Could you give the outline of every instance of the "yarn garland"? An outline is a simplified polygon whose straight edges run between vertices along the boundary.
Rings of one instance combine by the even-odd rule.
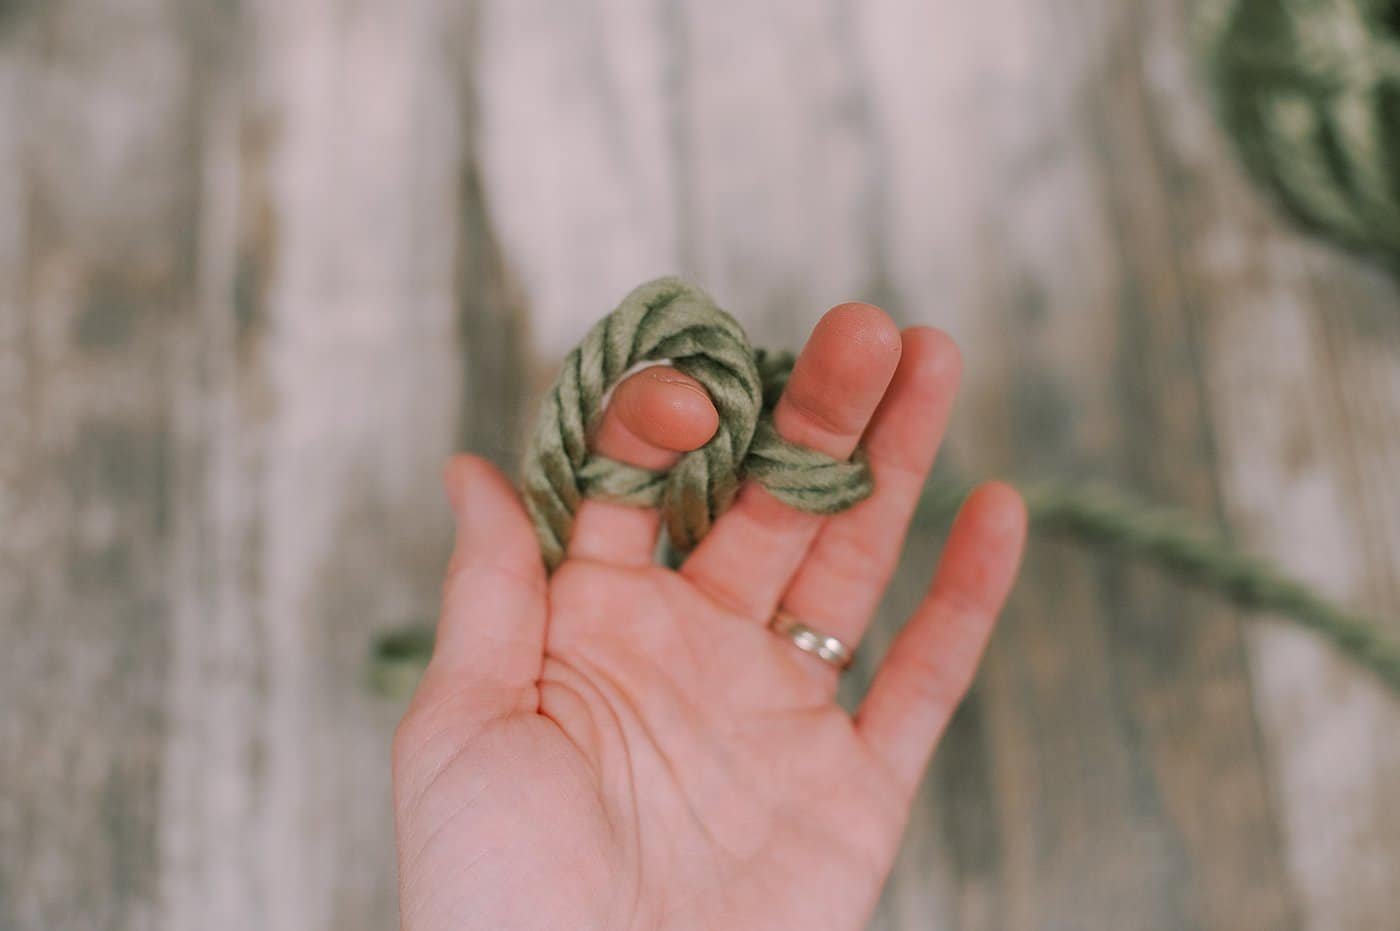
[[[714,520],[728,508],[744,476],[756,480],[783,503],[820,515],[834,513],[867,498],[873,487],[869,469],[859,455],[847,463],[786,441],[771,427],[771,412],[792,368],[793,356],[753,350],[739,324],[698,288],[677,278],[661,278],[638,287],[610,314],[593,326],[580,344],[566,356],[559,375],[543,401],[521,472],[525,503],[535,525],[545,563],[552,570],[563,558],[580,502],[587,497],[660,510],[670,546],[687,552],[707,533]],[[664,361],[703,384],[720,415],[717,432],[705,446],[686,454],[666,473],[648,470],[591,453],[587,440],[603,413],[608,392],[639,363]]]

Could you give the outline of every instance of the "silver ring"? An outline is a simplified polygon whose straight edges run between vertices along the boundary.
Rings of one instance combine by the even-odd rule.
[[[854,658],[853,650],[837,638],[823,633],[811,627],[785,611],[779,610],[771,619],[768,626],[773,632],[790,640],[798,649],[813,655],[839,670],[843,670],[850,666]]]

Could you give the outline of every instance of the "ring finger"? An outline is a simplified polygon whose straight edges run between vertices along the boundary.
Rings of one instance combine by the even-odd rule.
[[[961,358],[950,337],[934,328],[918,327],[905,331],[900,365],[862,441],[874,479],[875,489],[870,498],[826,521],[781,601],[784,611],[854,649],[869,623],[898,562],[904,539],[949,419],[961,371]],[[814,661],[811,666],[821,677],[835,680],[834,667]]]

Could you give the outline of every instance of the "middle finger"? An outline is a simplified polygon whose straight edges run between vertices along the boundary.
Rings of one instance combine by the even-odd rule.
[[[901,334],[891,318],[876,306],[847,302],[828,311],[814,329],[773,412],[773,427],[782,438],[842,460],[851,455],[895,372],[901,354]],[[746,482],[735,501],[681,567],[681,574],[732,610],[765,622],[825,519],[782,503],[753,481]]]

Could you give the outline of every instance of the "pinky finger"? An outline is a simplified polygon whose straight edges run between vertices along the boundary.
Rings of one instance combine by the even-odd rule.
[[[1018,493],[1007,484],[991,483],[981,487],[966,501],[956,520],[930,590],[891,647],[856,717],[857,728],[868,744],[912,794],[950,718],[970,686],[982,654],[1017,571],[1026,533],[1026,510]]]

